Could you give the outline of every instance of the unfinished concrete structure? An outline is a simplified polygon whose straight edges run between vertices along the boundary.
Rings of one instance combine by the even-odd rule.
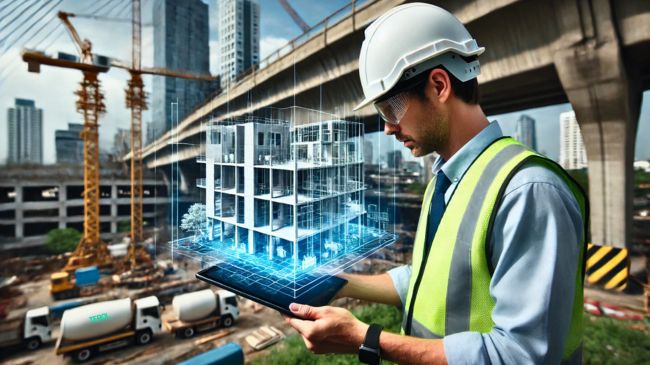
[[[361,228],[364,211],[363,180],[363,124],[339,120],[333,116],[300,108],[290,108],[274,112],[270,118],[252,118],[210,125],[207,129],[206,156],[198,161],[206,164],[206,176],[196,184],[206,190],[206,214],[210,227],[209,239],[224,243],[227,249],[266,258],[270,261],[289,263],[296,271],[307,270],[354,250],[363,244]]]
[[[83,201],[84,181],[83,171],[72,165],[47,165],[29,169],[23,166],[3,167],[0,177],[0,250],[17,249],[43,245],[47,234],[50,230],[60,228],[72,228],[83,232],[84,210]],[[119,224],[127,224],[130,220],[130,177],[123,169],[104,167],[100,172],[101,177],[98,195],[99,197],[100,232],[103,239],[110,239],[120,234]],[[145,175],[144,184],[144,219],[148,228],[156,227],[154,222],[164,222],[169,200],[167,190],[162,178],[151,173]]]

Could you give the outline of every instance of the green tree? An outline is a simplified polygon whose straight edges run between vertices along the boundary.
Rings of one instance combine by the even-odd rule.
[[[121,233],[124,233],[131,232],[131,226],[130,221],[122,221],[117,223],[117,231]]]
[[[58,254],[73,251],[76,247],[81,239],[82,236],[80,232],[75,229],[71,228],[65,228],[63,229],[54,229],[48,232],[47,237],[46,246],[47,250],[55,254]]]
[[[207,231],[206,212],[205,205],[198,203],[191,205],[187,212],[182,216],[180,228],[185,231],[194,233],[193,242],[197,242],[206,235]]]

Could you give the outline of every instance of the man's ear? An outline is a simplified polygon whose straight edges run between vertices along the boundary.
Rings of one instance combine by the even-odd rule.
[[[440,68],[436,68],[431,70],[427,78],[426,97],[434,99],[439,103],[445,103],[450,97],[452,93],[452,89],[450,77],[446,71]]]

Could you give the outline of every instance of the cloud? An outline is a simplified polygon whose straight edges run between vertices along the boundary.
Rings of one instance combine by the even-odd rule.
[[[280,37],[269,36],[265,37],[262,37],[260,41],[260,60],[264,59],[270,54],[276,50],[287,44],[290,40]]]

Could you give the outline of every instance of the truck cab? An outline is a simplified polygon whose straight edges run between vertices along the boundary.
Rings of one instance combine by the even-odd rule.
[[[151,339],[151,335],[159,333],[161,331],[162,325],[160,314],[160,303],[156,295],[135,300],[134,304],[136,308],[135,329],[138,334],[137,338],[137,342],[141,344],[148,343]],[[149,333],[149,337],[146,336],[145,333]]]
[[[51,330],[49,311],[49,307],[39,307],[41,308],[32,309],[26,312],[25,317],[23,331],[23,337],[25,345],[29,350],[36,350],[42,343],[50,341],[52,335]]]
[[[235,294],[231,292],[225,290],[221,290],[217,292],[219,303],[219,315],[225,318],[225,316],[230,315],[232,318],[232,320],[236,320],[240,314]]]

